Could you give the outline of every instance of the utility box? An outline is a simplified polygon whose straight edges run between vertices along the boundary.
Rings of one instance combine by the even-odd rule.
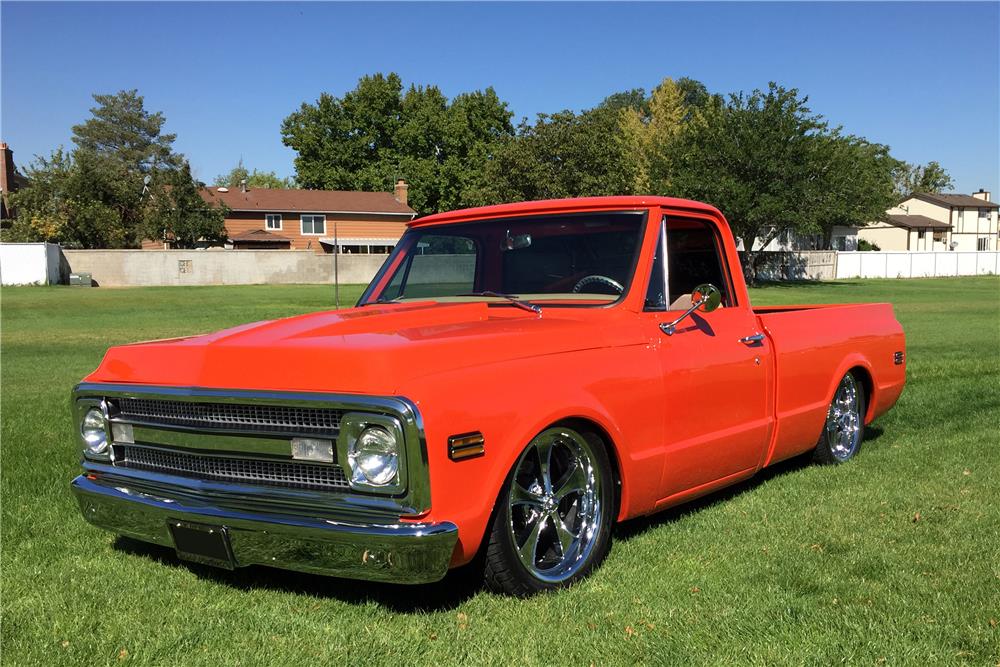
[[[72,286],[87,287],[91,287],[93,283],[91,273],[71,273],[69,277],[69,284]]]

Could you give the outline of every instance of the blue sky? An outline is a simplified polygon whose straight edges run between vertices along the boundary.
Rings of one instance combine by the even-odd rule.
[[[437,84],[447,96],[492,85],[518,118],[542,112],[591,107],[611,92],[637,87],[649,89],[664,77],[696,77],[716,92],[751,90],[773,80],[809,94],[812,108],[848,131],[891,146],[896,157],[913,162],[939,161],[953,174],[958,192],[985,187],[1000,195],[1000,3],[551,3],[404,4],[290,3],[4,3],[0,4],[2,22],[0,136],[12,146],[19,165],[70,141],[70,127],[88,116],[92,93],[138,87],[149,109],[165,112],[168,131],[178,134],[176,148],[189,157],[197,177],[208,181],[243,159],[247,166],[292,175],[294,153],[281,144],[280,123],[292,111],[326,91],[340,96],[365,73],[396,71],[408,83]]]

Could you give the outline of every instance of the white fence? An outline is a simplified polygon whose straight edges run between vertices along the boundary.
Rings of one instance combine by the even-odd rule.
[[[884,251],[876,252],[837,252],[836,278],[914,278],[996,274],[1000,273],[1000,252],[959,252],[953,251],[933,252]]]
[[[61,251],[58,245],[47,243],[2,243],[0,247],[0,284],[5,286],[57,284],[61,282]]]

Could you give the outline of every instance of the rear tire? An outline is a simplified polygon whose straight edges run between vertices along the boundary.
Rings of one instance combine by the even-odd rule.
[[[866,397],[864,384],[848,372],[838,385],[828,411],[826,421],[814,452],[814,460],[822,464],[840,464],[854,458],[860,450],[864,431],[864,416],[866,412]]]
[[[602,440],[595,434],[555,425],[537,435],[521,454],[507,478],[498,500],[487,543],[484,576],[487,586],[494,592],[522,597],[570,585],[585,577],[602,562],[610,548],[615,496],[612,468]]]

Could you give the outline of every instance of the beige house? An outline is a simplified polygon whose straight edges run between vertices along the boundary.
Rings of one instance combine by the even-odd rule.
[[[954,194],[915,194],[888,211],[886,220],[861,228],[858,237],[876,245],[882,250],[935,251],[951,250],[962,251],[992,251],[998,249],[998,210],[1000,206],[990,200],[990,193],[982,189],[972,195]]]

